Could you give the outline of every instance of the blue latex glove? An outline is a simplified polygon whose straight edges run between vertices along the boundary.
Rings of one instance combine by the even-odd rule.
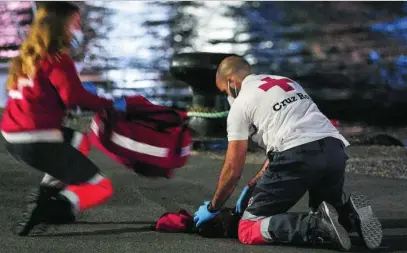
[[[126,110],[127,105],[126,101],[124,97],[120,97],[122,98],[115,99],[113,102],[113,106],[115,110],[125,112]]]
[[[246,195],[249,189],[249,186],[246,186],[242,191],[242,192],[237,201],[236,207],[236,211],[237,213],[241,213],[243,211],[242,208],[242,202]]]
[[[195,212],[194,217],[194,221],[196,224],[197,229],[201,224],[212,219],[217,216],[220,212],[221,211],[219,211],[212,213],[208,211],[208,206],[210,202],[211,201],[204,201],[204,204],[200,206],[197,212]]]
[[[97,95],[97,89],[96,85],[95,85],[92,83],[83,83],[83,86],[85,89],[86,90],[90,93],[95,94],[93,95]]]

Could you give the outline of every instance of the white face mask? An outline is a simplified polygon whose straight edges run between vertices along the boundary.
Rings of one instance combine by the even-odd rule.
[[[235,99],[236,98],[231,97],[233,96],[228,96],[227,99],[229,103],[230,107],[231,106]]]
[[[84,39],[84,34],[79,30],[72,30],[71,33],[72,33],[72,37],[71,44],[72,48],[79,48],[82,43]]]
[[[235,87],[234,86],[233,91],[230,86],[230,81],[227,82],[227,87],[229,91],[230,92],[232,97],[235,98],[237,97],[240,91],[240,89],[238,89]]]

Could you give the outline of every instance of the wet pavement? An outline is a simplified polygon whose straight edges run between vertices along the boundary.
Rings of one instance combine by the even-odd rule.
[[[215,188],[222,160],[221,155],[212,153],[202,153],[193,156],[185,167],[179,170],[177,176],[172,180],[148,180],[137,176],[116,164],[96,151],[91,153],[91,157],[107,176],[112,179],[116,194],[107,204],[79,215],[77,224],[51,228],[44,236],[31,238],[22,238],[12,235],[10,231],[14,223],[20,214],[23,207],[23,199],[28,191],[35,187],[41,178],[41,174],[17,163],[6,154],[3,145],[0,145],[0,158],[1,162],[0,173],[0,223],[3,227],[0,231],[0,244],[2,253],[56,252],[61,253],[82,252],[86,253],[135,252],[172,252],[176,253],[205,252],[275,252],[279,253],[310,252],[335,252],[328,243],[315,249],[299,247],[277,246],[245,246],[233,239],[206,239],[195,235],[162,233],[151,231],[151,226],[158,217],[165,212],[184,208],[192,213],[206,199],[210,198]],[[382,221],[384,228],[384,238],[383,245],[379,252],[407,252],[407,195],[407,181],[403,180],[347,173],[346,191],[360,191],[373,200],[373,207]],[[260,158],[251,157],[248,161],[241,182],[232,198],[228,201],[228,205],[233,205],[242,187],[260,168]],[[352,252],[366,252],[357,236],[352,234],[353,245]],[[293,211],[306,211],[307,196],[305,196],[293,209]],[[354,150],[349,153],[360,161],[367,160],[359,155]],[[396,155],[394,151],[381,150],[389,156]],[[370,152],[374,158],[381,151]],[[380,164],[369,163],[372,168]]]

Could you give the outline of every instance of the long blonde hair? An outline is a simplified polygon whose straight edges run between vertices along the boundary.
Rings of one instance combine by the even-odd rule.
[[[63,53],[68,53],[71,36],[68,27],[68,23],[76,11],[67,11],[61,13],[49,10],[43,7],[39,9],[32,23],[27,37],[23,42],[20,48],[20,54],[10,61],[9,76],[7,82],[7,90],[14,89],[16,88],[18,78],[23,76],[27,77],[31,77],[35,75],[39,61],[53,55]]]

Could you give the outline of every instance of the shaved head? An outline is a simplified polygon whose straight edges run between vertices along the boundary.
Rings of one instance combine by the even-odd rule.
[[[251,74],[251,67],[249,63],[243,58],[238,56],[230,56],[226,58],[219,64],[216,75],[216,83],[219,90],[225,92],[230,96],[230,92],[228,88],[229,83],[230,87],[240,89],[243,79],[247,76]]]
[[[251,67],[244,58],[236,56],[231,56],[226,58],[220,63],[220,64],[217,71],[217,75],[221,78],[225,78],[229,75],[234,74],[246,75],[250,73],[251,71]]]

